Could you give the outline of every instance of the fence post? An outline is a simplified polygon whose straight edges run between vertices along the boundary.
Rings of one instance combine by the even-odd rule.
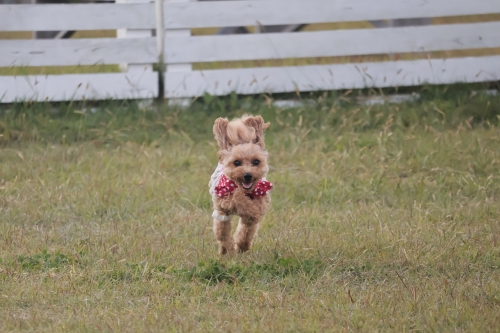
[[[165,68],[166,72],[187,72],[187,73],[192,71],[192,63],[170,64],[166,63]],[[165,37],[187,37],[191,36],[191,29],[165,29]],[[169,98],[169,105],[176,105],[187,106],[191,103],[189,98]],[[167,3],[165,12],[168,13],[168,3],[181,2],[190,2],[190,0],[165,0]],[[169,47],[168,43],[164,44],[165,49]],[[167,91],[164,92],[168,95]],[[167,75],[165,75],[166,80]]]
[[[117,29],[117,38],[148,38],[153,36],[153,31],[150,29]],[[121,71],[131,73],[131,75],[140,74],[146,72],[153,72],[153,64],[131,64],[123,63],[119,65]],[[116,4],[133,3],[149,3],[155,0],[116,0]]]
[[[156,33],[157,50],[158,66],[158,77],[159,81],[158,84],[159,88],[158,93],[158,100],[163,102],[165,95],[165,84],[164,80],[165,78],[164,71],[165,73],[164,59],[164,31],[165,33],[164,26],[163,3],[164,0],[155,0]]]

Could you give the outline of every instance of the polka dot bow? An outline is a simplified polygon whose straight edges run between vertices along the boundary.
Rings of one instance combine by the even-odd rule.
[[[233,194],[237,187],[235,182],[229,179],[224,175],[222,175],[218,184],[215,188],[215,194],[219,197],[224,197],[230,194]],[[264,180],[260,180],[255,187],[251,193],[246,193],[246,195],[252,199],[262,197],[268,194],[273,187],[273,183]]]

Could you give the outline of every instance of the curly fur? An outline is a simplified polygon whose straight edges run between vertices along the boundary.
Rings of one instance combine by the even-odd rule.
[[[263,149],[265,149],[264,136],[264,130],[270,126],[270,123],[265,123],[261,116],[254,116],[244,115],[243,117],[230,121],[226,118],[217,118],[214,124],[213,131],[217,142],[221,150],[226,150],[230,147],[245,143],[254,143],[259,145]]]
[[[215,236],[219,244],[219,254],[225,254],[233,252],[244,252],[250,250],[260,223],[270,207],[271,199],[270,194],[257,198],[252,199],[245,194],[251,192],[259,181],[265,177],[269,169],[267,161],[268,153],[264,149],[264,130],[270,125],[264,123],[261,116],[254,117],[247,116],[230,122],[225,119],[220,118],[215,121],[214,128],[214,133],[220,148],[219,153],[219,161],[223,166],[225,175],[236,183],[237,188],[234,193],[222,198],[213,197],[214,208],[219,214],[227,216],[238,215],[240,218],[234,234],[231,238],[231,221],[221,221],[215,218],[213,228]],[[244,183],[252,183],[250,188],[243,188]],[[255,160],[259,160],[259,164],[255,166]],[[237,160],[241,165],[233,164]],[[248,175],[252,176],[248,182]],[[247,180],[243,179],[247,174]]]

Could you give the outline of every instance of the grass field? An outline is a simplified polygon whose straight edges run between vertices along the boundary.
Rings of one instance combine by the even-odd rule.
[[[31,104],[0,106],[0,331],[101,332],[183,331],[252,332],[392,331],[459,332],[500,332],[500,96],[473,95],[470,87],[437,87],[418,90],[422,99],[412,104],[361,106],[349,102],[354,93],[312,95],[318,104],[292,110],[274,108],[263,98],[206,98],[194,102],[188,110],[162,107],[152,111],[128,102],[104,102],[97,104]],[[211,204],[207,184],[216,163],[216,146],[211,133],[212,120],[220,116],[233,117],[246,113],[261,114],[272,123],[266,138],[272,169],[267,177],[275,183],[272,207],[249,254],[220,259],[211,229]],[[96,113],[83,112],[96,106]]]

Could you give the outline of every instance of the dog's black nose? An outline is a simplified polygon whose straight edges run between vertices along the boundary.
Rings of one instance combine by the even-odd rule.
[[[244,175],[244,177],[245,181],[250,182],[252,179],[252,174],[248,173]]]

